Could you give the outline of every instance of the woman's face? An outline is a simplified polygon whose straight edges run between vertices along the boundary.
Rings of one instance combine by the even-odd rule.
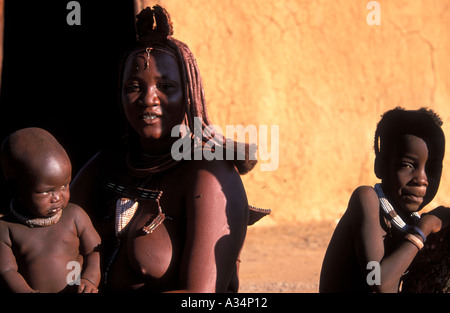
[[[157,50],[152,50],[149,58],[145,51],[136,54],[129,59],[125,65],[122,89],[122,103],[127,120],[140,137],[144,150],[155,152],[167,150],[175,139],[170,136],[172,128],[182,122],[185,113],[182,86],[182,82],[177,62],[170,54]]]

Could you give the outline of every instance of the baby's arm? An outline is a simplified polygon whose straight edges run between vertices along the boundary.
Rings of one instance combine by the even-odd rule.
[[[88,293],[93,292],[97,292],[101,277],[100,266],[100,258],[99,249],[101,242],[101,240],[98,234],[94,228],[90,219],[84,210],[83,210],[78,206],[72,204],[76,209],[75,221],[78,235],[80,242],[80,253],[83,255],[84,261],[83,269],[81,275],[80,284],[78,287],[78,292]]]
[[[18,266],[14,255],[11,248],[11,241],[9,237],[9,232],[8,228],[5,224],[0,221],[0,275],[1,279],[11,292],[21,293],[38,292],[32,289],[25,280],[23,276],[18,272]]]

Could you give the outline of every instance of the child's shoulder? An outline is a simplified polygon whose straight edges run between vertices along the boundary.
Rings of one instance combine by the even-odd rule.
[[[373,187],[365,185],[361,186],[360,186],[355,189],[352,195],[352,197],[356,197],[359,199],[378,199],[377,193]]]
[[[16,222],[13,217],[12,214],[8,213],[7,214],[1,215],[0,216],[0,225],[8,225],[12,223],[16,223]]]
[[[360,186],[355,189],[350,199],[349,204],[349,210],[354,211],[358,211],[359,214],[368,214],[372,215],[374,214],[378,214],[379,205],[379,201],[378,196],[376,192],[373,187],[369,186]]]
[[[4,238],[9,238],[10,228],[13,223],[14,223],[11,217],[11,214],[7,214],[0,216],[0,240],[4,241],[6,239]]]
[[[73,203],[71,203],[69,202],[65,208],[63,210],[63,214],[72,219],[77,220],[81,218],[84,218],[88,214],[84,211],[85,210],[78,205]]]
[[[69,202],[65,208],[64,207],[63,212],[73,214],[86,214],[83,208],[78,205],[74,203]]]

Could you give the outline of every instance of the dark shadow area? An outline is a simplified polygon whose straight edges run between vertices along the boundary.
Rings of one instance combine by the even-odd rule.
[[[4,50],[2,81],[0,100],[0,138],[1,142],[11,132],[26,127],[41,127],[51,132],[66,149],[72,161],[73,175],[109,140],[122,134],[124,127],[118,106],[118,82],[119,64],[125,51],[133,43],[129,40],[134,38],[134,0],[112,2],[79,0],[81,25],[68,25],[66,18],[71,11],[66,8],[68,1],[51,1],[5,1]],[[0,190],[1,206],[4,211],[4,180],[1,174]]]
[[[402,292],[407,293],[450,293],[450,227],[447,227],[439,232],[429,235],[423,249],[417,254],[404,278]]]
[[[238,196],[233,192],[234,188],[221,188],[228,200],[226,207],[226,212],[229,228],[229,234],[222,237],[218,240],[215,246],[215,252],[217,275],[216,292],[232,292],[237,293],[239,290],[240,279],[239,281],[239,270],[240,262],[239,257],[244,245],[247,230],[247,226],[249,219],[249,214],[247,209],[240,208],[232,200]],[[230,246],[230,240],[233,246],[241,246],[240,251],[236,254],[232,253],[225,248]],[[230,272],[222,270],[227,267],[222,265],[232,261],[235,265]],[[227,282],[228,286],[220,285],[220,282]],[[242,236],[242,228],[246,228]],[[243,221],[241,226],[238,221]]]

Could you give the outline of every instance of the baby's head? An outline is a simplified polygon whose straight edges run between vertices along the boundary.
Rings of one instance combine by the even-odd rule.
[[[395,207],[407,213],[411,213],[420,210],[433,199],[437,192],[442,172],[442,166],[445,150],[445,137],[441,128],[442,122],[439,116],[430,109],[408,110],[399,107],[385,113],[378,124],[375,136],[375,173],[382,181],[383,191]]]
[[[0,158],[1,164],[5,178],[12,191],[12,195],[15,201],[15,209],[28,217],[39,218],[53,216],[66,206],[70,198],[69,184],[71,180],[71,162],[65,150],[51,134],[44,130],[39,128],[26,128],[15,132],[8,136],[2,144]]]

